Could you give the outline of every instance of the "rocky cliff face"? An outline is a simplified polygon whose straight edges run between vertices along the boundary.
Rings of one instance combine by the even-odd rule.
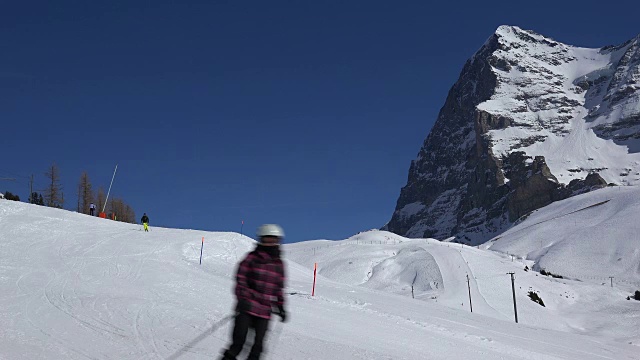
[[[501,26],[465,65],[458,80],[451,89],[431,131],[410,167],[407,185],[402,189],[393,217],[383,228],[405,236],[444,238],[455,236],[457,240],[475,244],[488,240],[522,216],[549,203],[612,183],[619,185],[632,185],[640,182],[640,60],[640,36],[619,46],[594,49],[572,47],[516,27]]]

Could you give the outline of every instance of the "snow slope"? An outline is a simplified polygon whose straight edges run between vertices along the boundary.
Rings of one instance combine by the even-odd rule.
[[[409,240],[387,232],[370,231],[342,241],[308,241],[284,246],[288,277],[287,304],[291,317],[284,325],[274,322],[265,358],[298,359],[638,359],[638,331],[619,324],[624,317],[633,317],[637,329],[640,302],[619,300],[629,290],[616,282],[614,289],[597,283],[557,280],[522,270],[524,265],[503,254],[426,239]],[[14,202],[0,202],[0,359],[214,359],[229,340],[230,324],[224,320],[233,307],[233,277],[237,261],[254,246],[253,240],[235,233],[153,228],[146,234],[138,225],[124,224],[61,210]],[[592,313],[580,306],[578,310],[568,304],[584,305],[590,296],[601,299],[614,310],[626,309],[627,314],[617,314],[605,306]],[[514,323],[508,271],[516,272],[519,324]],[[547,309],[529,301],[525,294],[529,287],[541,292]],[[313,263],[318,263],[319,273],[315,296],[311,296]],[[469,277],[474,313],[469,312],[466,273]],[[572,294],[567,298],[549,299],[558,290]],[[198,263],[203,236],[204,240],[203,264]],[[416,300],[410,296],[413,282]]]
[[[640,225],[637,220],[637,216],[640,211],[640,187],[610,187],[577,196],[566,200],[553,203],[546,207],[533,212],[516,226],[488,242],[483,247],[498,251],[517,255],[535,261],[539,267],[555,273],[584,280],[591,278],[609,281],[608,276],[614,276],[617,282],[622,281],[640,287]]]

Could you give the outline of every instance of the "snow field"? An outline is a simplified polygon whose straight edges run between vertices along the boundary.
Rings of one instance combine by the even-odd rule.
[[[146,234],[139,225],[118,223],[61,210],[5,201],[0,202],[0,329],[0,359],[214,359],[229,340],[231,324],[227,322],[211,333],[212,326],[233,312],[233,276],[238,262],[254,245],[253,240],[235,233],[153,228]],[[618,318],[604,322],[612,313],[605,306],[596,314],[560,311],[560,300],[554,305],[557,310],[548,317],[553,324],[538,324],[531,320],[550,310],[529,301],[524,293],[518,292],[520,324],[513,323],[509,310],[510,298],[505,301],[500,291],[510,292],[507,275],[498,273],[501,285],[486,281],[483,274],[520,269],[522,264],[511,264],[509,256],[429,239],[407,239],[386,232],[370,231],[342,241],[310,241],[283,246],[288,278],[286,293],[290,322],[272,322],[266,358],[293,359],[463,359],[635,359],[638,349],[626,335],[601,329],[614,328],[613,322],[639,313],[620,307],[612,294],[608,308],[621,310]],[[566,286],[578,295],[570,300],[579,303],[582,297],[600,296],[601,285],[584,283]],[[316,296],[310,296],[314,262],[319,263]],[[474,314],[468,308],[467,272],[471,280]],[[518,273],[516,283],[523,287],[536,285],[525,280],[529,277]],[[198,264],[203,235],[205,239],[202,265]],[[546,277],[531,275],[532,279],[550,282]],[[413,281],[416,299],[411,299],[410,286]]]

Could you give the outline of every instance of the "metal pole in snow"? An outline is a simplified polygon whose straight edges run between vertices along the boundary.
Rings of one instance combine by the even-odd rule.
[[[314,296],[315,292],[316,277],[317,269],[317,263],[314,263],[314,275],[312,291],[312,296]]]
[[[242,220],[241,223],[241,231],[240,232],[242,236],[243,234],[243,228],[244,220]]]
[[[108,199],[111,187],[112,187],[113,181],[114,180],[118,165],[116,163],[116,165],[112,178],[108,191],[108,193],[103,207],[102,212],[104,213],[106,206],[108,202]]]
[[[515,322],[518,323],[517,309],[515,292],[514,277],[515,273],[511,272],[507,274],[510,274],[511,276],[512,288],[513,298],[514,308],[515,318]]]
[[[414,284],[417,278],[417,271],[416,274],[415,273],[414,278],[411,285],[412,297],[412,298],[416,298],[414,296]]]
[[[201,249],[200,260],[200,266],[202,262],[203,249],[204,239],[204,238],[203,236],[202,239]]]
[[[472,307],[471,295],[470,288],[470,280],[468,274],[465,276],[467,277],[468,289],[469,293],[470,307],[471,312],[473,312]]]

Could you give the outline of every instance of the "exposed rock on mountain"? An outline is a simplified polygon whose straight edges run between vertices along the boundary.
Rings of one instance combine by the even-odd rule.
[[[561,199],[611,184],[631,185],[640,183],[640,40],[640,36],[621,45],[592,49],[569,46],[530,31],[511,26],[501,26],[466,63],[458,80],[452,87],[433,127],[409,170],[407,185],[403,187],[393,216],[383,228],[404,236],[446,238],[454,235],[458,240],[476,244],[487,240],[527,213]]]

